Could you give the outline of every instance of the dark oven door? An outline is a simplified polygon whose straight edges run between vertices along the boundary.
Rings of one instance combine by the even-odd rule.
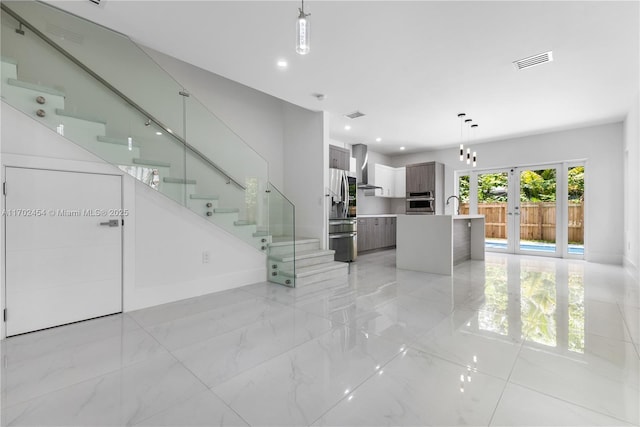
[[[407,193],[406,204],[406,214],[417,213],[433,213],[435,209],[434,203],[434,199],[431,192],[424,192],[420,193]]]

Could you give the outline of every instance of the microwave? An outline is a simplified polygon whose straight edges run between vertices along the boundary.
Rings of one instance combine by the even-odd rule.
[[[408,192],[406,195],[406,214],[435,214],[435,200],[431,191],[427,191],[425,192]]]

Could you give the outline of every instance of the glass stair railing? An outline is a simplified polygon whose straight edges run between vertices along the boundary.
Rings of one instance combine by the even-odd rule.
[[[269,182],[268,162],[256,152],[159,66],[137,45],[125,36],[45,4],[33,1],[2,1],[1,64],[1,94],[3,101],[158,191],[267,254],[272,241],[287,242],[285,250],[292,255],[295,251],[294,205]],[[286,277],[269,272],[268,280],[290,286],[296,286],[289,271]],[[277,251],[284,251],[280,242]]]

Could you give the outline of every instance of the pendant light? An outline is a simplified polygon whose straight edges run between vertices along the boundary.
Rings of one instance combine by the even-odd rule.
[[[464,161],[464,145],[462,141],[463,141],[463,120],[466,115],[465,113],[460,113],[456,116],[460,119],[460,142],[461,140],[460,147],[460,161]]]
[[[470,164],[470,148],[467,148],[466,151],[466,164]],[[472,121],[472,119],[465,119],[464,122],[466,124],[470,124]],[[468,131],[467,134],[467,141],[469,141],[470,137],[470,131]]]
[[[456,116],[460,119],[460,141],[459,160],[463,163],[466,159],[466,164],[476,167],[477,163],[477,152],[475,151],[472,152],[469,146],[474,134],[479,125],[477,124],[472,124],[473,120],[466,118],[466,113],[460,113]],[[465,137],[464,132],[466,125],[470,125],[467,131],[466,139],[467,143],[466,151],[464,143]]]
[[[477,161],[477,154],[474,150],[472,158],[472,166],[475,167],[476,167]],[[475,137],[475,135],[476,131],[479,126],[478,124],[472,124],[471,127],[472,136]]]
[[[299,8],[299,15],[297,19],[296,26],[296,52],[301,55],[305,55],[309,53],[310,47],[310,37],[310,27],[308,17],[311,14],[305,14],[304,9],[304,0],[301,0],[301,8]]]

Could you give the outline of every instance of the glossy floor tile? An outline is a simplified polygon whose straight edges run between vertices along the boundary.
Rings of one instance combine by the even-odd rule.
[[[472,261],[456,265],[452,277],[395,269],[395,250],[363,254],[351,266],[348,280],[329,281],[294,289],[268,283],[259,283],[232,290],[7,339],[1,342],[1,425],[59,426],[128,425],[161,426],[301,426],[472,425],[476,426],[573,425],[636,425],[640,424],[640,287],[621,267],[550,258],[488,253],[484,262]]]

